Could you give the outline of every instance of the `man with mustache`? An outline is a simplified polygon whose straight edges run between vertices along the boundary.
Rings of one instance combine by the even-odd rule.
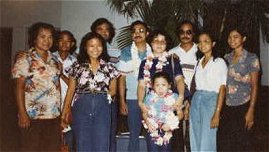
[[[128,147],[128,151],[139,151],[139,136],[141,129],[142,124],[141,121],[141,111],[137,99],[137,93],[138,77],[139,67],[142,60],[146,58],[146,56],[150,54],[151,50],[150,46],[146,42],[146,38],[149,33],[148,26],[143,22],[138,20],[134,22],[130,25],[131,35],[133,41],[131,45],[126,47],[122,49],[119,63],[118,69],[121,73],[121,77],[119,79],[119,93],[120,97],[119,108],[120,113],[124,115],[128,115],[128,126],[130,133],[130,138]]]
[[[196,55],[197,49],[198,51],[197,46],[193,41],[196,29],[193,23],[189,21],[182,21],[177,28],[177,33],[179,40],[179,45],[170,50],[169,53],[173,54],[173,53],[179,56],[182,69],[185,80],[186,85],[187,84],[188,88],[189,90],[191,86],[191,82],[195,71],[195,67],[197,63],[197,59]],[[174,132],[178,135],[175,136],[180,138],[173,141],[179,142],[177,141],[179,140],[180,144],[179,148],[180,152],[185,150],[190,151],[189,141],[188,134],[188,120],[189,106],[187,106],[184,111],[185,117],[185,122],[179,124],[181,125],[177,131]],[[172,144],[173,150],[178,149],[178,147],[173,147],[179,144],[174,142]]]

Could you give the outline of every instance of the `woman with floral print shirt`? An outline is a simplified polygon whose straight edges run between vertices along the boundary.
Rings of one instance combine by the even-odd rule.
[[[77,151],[109,151],[111,119],[111,104],[112,100],[111,96],[114,96],[116,92],[116,80],[119,74],[115,67],[110,63],[108,63],[109,58],[105,41],[100,34],[89,32],[82,39],[80,47],[80,51],[78,57],[78,61],[73,64],[69,70],[69,83],[62,116],[62,126],[64,127],[68,124],[70,124],[69,119],[72,110],[72,128],[75,134],[76,148]],[[71,108],[71,103],[73,107]]]
[[[228,43],[233,50],[231,53],[225,55],[225,59],[227,60],[228,64],[228,72],[226,85],[227,89],[226,94],[226,106],[224,107],[223,116],[221,120],[218,135],[218,151],[250,151],[250,139],[252,138],[250,135],[250,130],[254,124],[254,115],[257,95],[258,81],[258,76],[260,68],[259,61],[258,57],[254,54],[249,52],[244,49],[243,45],[246,40],[246,36],[242,30],[238,28],[235,28],[229,32]]]
[[[52,25],[45,23],[35,23],[30,27],[29,34],[29,46],[32,48],[16,59],[12,72],[13,76],[16,80],[16,98],[18,109],[18,124],[21,129],[21,151],[60,151],[60,118],[59,120],[60,112],[60,85],[59,81],[60,69],[59,62],[52,55],[49,50],[50,50],[53,44],[54,27]]]

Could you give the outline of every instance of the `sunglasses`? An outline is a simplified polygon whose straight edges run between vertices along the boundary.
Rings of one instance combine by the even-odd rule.
[[[184,34],[188,35],[192,35],[193,34],[192,30],[188,30],[184,31],[185,30],[180,30],[179,33],[180,35],[184,35]]]

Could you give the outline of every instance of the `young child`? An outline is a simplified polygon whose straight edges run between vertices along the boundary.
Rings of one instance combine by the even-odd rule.
[[[169,142],[172,135],[172,131],[178,127],[179,121],[177,116],[175,115],[173,105],[178,97],[178,95],[170,90],[171,86],[171,79],[167,73],[163,72],[158,72],[153,76],[152,83],[153,89],[146,96],[144,102],[149,109],[148,113],[143,113],[143,123],[144,127],[148,130],[146,138],[147,142],[148,151],[170,151],[171,147]]]

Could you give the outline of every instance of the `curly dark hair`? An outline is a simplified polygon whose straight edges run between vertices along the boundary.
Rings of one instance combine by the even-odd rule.
[[[153,31],[149,34],[149,35],[147,39],[147,41],[151,46],[152,41],[159,35],[163,35],[165,37],[166,45],[166,51],[170,50],[172,47],[172,41],[170,37],[166,31],[161,29],[157,29]]]
[[[67,30],[63,30],[63,31],[58,32],[56,37],[56,41],[59,42],[59,41],[62,37],[62,35],[68,35],[71,40],[74,44],[70,50],[71,55],[73,52],[74,54],[74,52],[77,48],[77,42],[74,36],[71,32]],[[57,51],[58,49],[58,43],[57,45]]]
[[[92,39],[96,39],[95,38],[99,40],[102,44],[103,50],[101,54],[98,58],[99,59],[101,59],[107,62],[108,62],[109,58],[109,56],[107,52],[107,50],[106,43],[104,39],[100,34],[93,32],[89,32],[85,35],[84,35],[81,41],[80,48],[79,48],[80,50],[78,56],[78,61],[80,64],[83,63],[91,62],[89,57],[87,53],[87,49],[86,46],[88,41]]]
[[[109,28],[109,37],[108,42],[111,43],[113,38],[114,38],[115,34],[115,29],[113,25],[110,21],[105,18],[99,18],[97,19],[93,22],[91,26],[91,30],[92,32],[96,32],[98,26],[102,25],[103,24],[108,24]]]
[[[32,24],[28,31],[28,43],[29,47],[33,47],[35,46],[35,42],[39,33],[41,29],[48,29],[52,34],[53,38],[53,42],[54,42],[55,34],[55,29],[53,25],[48,23],[41,22],[37,22],[37,23]]]

